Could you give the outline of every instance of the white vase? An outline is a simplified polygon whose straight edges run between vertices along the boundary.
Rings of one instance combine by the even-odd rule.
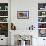
[[[23,40],[21,40],[21,46],[25,46],[25,41]]]

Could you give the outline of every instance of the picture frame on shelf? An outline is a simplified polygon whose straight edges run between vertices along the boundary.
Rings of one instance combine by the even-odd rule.
[[[17,11],[17,19],[29,19],[29,11]]]
[[[46,37],[46,29],[39,29],[39,34],[38,32],[39,36],[40,37]]]

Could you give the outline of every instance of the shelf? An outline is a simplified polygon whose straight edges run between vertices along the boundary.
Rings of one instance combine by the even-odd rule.
[[[7,22],[0,22],[1,23],[9,23]]]
[[[46,17],[46,15],[42,16],[37,16],[40,17]]]
[[[7,16],[0,16],[1,17],[9,17]]]
[[[40,29],[46,29],[46,28],[37,28]]]
[[[46,10],[37,10],[40,11],[46,11]]]
[[[1,11],[9,11],[7,10],[0,10]]]
[[[37,22],[40,23],[46,23],[46,22]]]

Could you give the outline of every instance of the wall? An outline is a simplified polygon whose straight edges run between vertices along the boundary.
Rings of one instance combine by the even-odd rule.
[[[21,34],[23,32],[24,34],[24,31],[27,32],[25,34],[28,32],[26,31],[25,30],[28,30],[28,27],[32,25],[32,23],[35,27],[35,30],[34,30],[36,33],[33,33],[33,36],[35,34],[36,37],[37,35],[38,30],[37,32],[37,26],[38,26],[37,23],[37,11],[38,7],[37,0],[11,0],[11,22],[12,22],[16,25],[16,29],[18,29],[15,31],[20,32],[21,29]],[[28,10],[29,10],[29,19],[17,19],[17,11],[19,11],[20,10],[25,10],[23,11]],[[35,39],[35,38],[34,37],[33,41],[38,41],[36,40]],[[38,44],[36,43],[38,42],[34,43],[36,42],[33,42],[33,44]],[[14,40],[13,39],[13,41],[14,41]],[[22,31],[22,30],[23,30],[23,31]]]
[[[35,25],[35,28],[37,24],[34,23],[37,23],[37,13],[36,14],[37,10],[37,2],[29,0],[24,0],[26,1],[22,0],[17,1],[19,0],[12,0],[11,3],[11,17],[12,15],[11,19],[12,21],[10,22],[14,22],[15,26],[16,24],[16,29],[19,30],[28,30],[29,26],[33,25],[31,24]],[[20,11],[18,10],[24,11],[28,11],[29,9],[29,19],[17,19],[17,11]],[[36,19],[34,19],[35,17]]]
[[[37,22],[38,24],[38,17],[37,19],[38,11],[38,3],[42,2],[41,3],[43,2],[44,4],[46,0],[42,0],[44,1],[40,0],[39,1],[37,0],[11,0],[11,22],[15,24],[13,25],[15,25],[17,30],[27,30],[29,27],[30,26],[33,24],[36,28],[38,27]],[[17,19],[17,11],[20,11],[18,10],[23,11],[28,11],[29,9],[29,19]]]
[[[26,32],[25,30],[28,30],[28,27],[31,26],[33,24],[35,26],[35,30],[33,30],[35,33],[33,33],[34,38],[32,40],[33,41],[33,46],[40,46],[39,44],[43,44],[44,45],[43,43],[43,38],[38,38],[38,30],[37,27],[38,27],[38,18],[37,17],[38,17],[38,3],[45,3],[46,2],[46,0],[11,0],[11,22],[14,23],[15,26],[15,25],[17,30],[16,30],[17,32],[21,32],[19,30],[22,30]],[[29,19],[17,19],[17,11],[19,11],[19,10],[24,10],[25,11],[25,10],[29,10]],[[36,36],[37,36],[37,37]],[[38,43],[39,43],[39,44]]]

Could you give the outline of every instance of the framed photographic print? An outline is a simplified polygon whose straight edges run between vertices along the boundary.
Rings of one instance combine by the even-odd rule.
[[[46,29],[39,29],[39,37],[46,37]]]
[[[29,11],[17,11],[17,19],[29,19]]]

